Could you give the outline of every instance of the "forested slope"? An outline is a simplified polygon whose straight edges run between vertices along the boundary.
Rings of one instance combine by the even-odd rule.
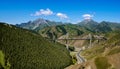
[[[54,44],[49,42],[39,35],[35,34],[37,33],[31,33],[33,32],[24,29],[18,28],[14,26],[8,25],[10,24],[0,23],[0,51],[1,55],[0,53],[0,58],[4,60],[0,60],[0,67],[6,69],[10,69],[8,68],[13,69],[61,69],[67,66],[72,63],[71,58],[69,55],[68,51],[66,50],[65,46],[64,46],[60,44]],[[4,56],[1,56],[2,55]]]

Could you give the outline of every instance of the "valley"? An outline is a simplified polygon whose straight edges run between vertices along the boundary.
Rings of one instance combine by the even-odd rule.
[[[120,0],[0,0],[0,69],[120,69]]]
[[[0,64],[0,68],[8,69],[12,69],[23,68],[27,69],[31,68],[36,69],[42,68],[43,69],[89,69],[109,69],[107,68],[114,69],[119,69],[119,65],[120,61],[119,57],[120,51],[120,39],[119,34],[120,36],[120,31],[117,29],[120,29],[120,24],[114,23],[105,22],[98,23],[93,20],[88,20],[90,21],[85,20],[80,23],[76,24],[67,23],[63,23],[57,24],[60,22],[51,22],[48,20],[40,19],[35,20],[35,21],[22,24],[18,25],[12,25],[5,23],[0,23],[0,28],[1,26],[0,33],[0,40],[1,38],[0,45],[0,59],[1,57]],[[48,24],[46,21],[49,21],[49,26]],[[28,28],[32,26],[32,29]]]
[[[104,21],[100,23],[95,22],[97,21],[91,20],[85,20],[77,24],[66,23],[62,24],[64,23],[56,24],[59,22],[57,22],[52,25],[52,21],[51,23],[51,27],[49,24],[49,26],[45,23],[44,23],[43,22],[44,27],[43,29],[39,28],[39,25],[37,29],[37,26],[36,29],[32,29],[32,30],[37,32],[43,37],[49,41],[55,43],[60,43],[64,45],[66,45],[67,50],[69,51],[73,61],[74,65],[73,64],[65,68],[68,69],[109,69],[107,68],[114,69],[119,69],[119,66],[115,66],[117,65],[116,62],[112,63],[110,63],[114,61],[115,60],[111,61],[109,60],[110,56],[106,54],[114,52],[116,52],[112,55],[113,57],[115,53],[117,57],[118,56],[120,52],[119,51],[119,35],[118,35],[120,31],[119,32],[120,26],[120,24],[119,23],[115,23],[109,22]],[[39,19],[40,21],[37,22],[41,23],[44,21],[40,19]],[[118,47],[118,51],[116,50],[111,50],[115,48]],[[102,60],[107,62],[104,64],[101,59],[103,58],[104,59]],[[25,24],[23,27],[19,25],[19,27],[25,28]],[[28,27],[29,27],[27,23],[26,23]],[[30,29],[28,28],[26,28],[26,29]],[[45,24],[46,24],[46,26],[44,25]],[[118,60],[120,60],[119,58]]]

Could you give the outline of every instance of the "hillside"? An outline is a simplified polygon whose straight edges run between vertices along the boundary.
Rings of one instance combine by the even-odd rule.
[[[40,30],[38,30],[38,34],[39,33],[44,37],[51,38],[49,39],[53,39],[57,38],[55,39],[60,38],[86,38],[88,35],[90,33],[94,35],[97,35],[95,34],[100,35],[105,34],[105,33],[118,30],[119,28],[120,30],[120,25],[117,23],[106,22],[104,21],[100,23],[98,23],[92,20],[88,21],[85,20],[80,23],[76,24],[67,24],[52,26],[47,27]],[[69,44],[75,46],[83,46],[86,42],[82,40],[83,41],[77,41],[73,40],[75,41],[70,41]],[[60,43],[66,44],[64,42],[64,41]]]
[[[88,29],[84,27],[81,27],[77,25],[73,24],[63,24],[65,25],[60,25],[48,27],[40,30],[37,32],[40,34],[44,37],[52,39],[58,39],[73,38],[86,38],[89,33],[94,33]],[[84,44],[84,40],[78,40],[80,41],[76,40],[71,40],[73,41],[68,41],[68,44],[71,46],[75,46],[79,47],[83,45]],[[65,41],[59,41],[60,43],[65,44]]]
[[[0,23],[0,29],[1,27],[0,32],[0,69],[2,68],[3,69],[62,69],[67,66],[71,64],[72,63],[71,58],[68,51],[66,50],[65,46],[56,43],[56,44],[49,42],[39,35],[30,31],[24,29],[18,28],[14,26],[4,23]]]
[[[60,25],[48,27],[38,31],[39,33],[47,37],[51,38],[55,36],[55,38],[59,38],[64,35],[69,34],[68,38],[69,37],[72,37],[79,36],[85,33],[89,33],[90,31],[83,27],[80,27],[76,25],[72,24],[66,24],[64,25]]]
[[[119,34],[120,36],[120,31],[113,31],[115,32],[110,32],[105,35],[107,38],[107,40],[105,41],[100,41],[100,43],[95,45],[91,48],[87,49],[82,52],[82,55],[85,56],[83,57],[87,59],[87,61],[84,65],[87,69],[88,65],[90,67],[93,69],[119,69],[120,68],[119,63],[120,65],[120,38]]]

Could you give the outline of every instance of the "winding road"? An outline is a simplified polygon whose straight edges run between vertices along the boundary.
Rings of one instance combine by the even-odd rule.
[[[82,57],[81,57],[80,53],[82,52],[82,48],[80,48],[80,49],[76,55],[78,64],[85,62],[85,59]]]

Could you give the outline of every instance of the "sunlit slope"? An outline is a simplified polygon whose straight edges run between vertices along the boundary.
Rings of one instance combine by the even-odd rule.
[[[41,36],[31,32],[31,31],[26,30],[19,28],[15,28],[17,27],[6,24],[0,23],[0,49],[5,56],[5,61],[3,62],[8,63],[9,63],[10,69],[60,69],[65,67],[72,63],[71,61],[71,57],[70,57],[68,52],[64,46],[59,44],[53,44],[47,41],[42,37]],[[5,65],[4,67],[1,63],[1,67],[3,67],[4,69]]]
[[[89,61],[85,62],[88,64],[92,67],[94,68],[92,69],[119,69],[120,68],[119,63],[120,65],[120,38],[119,34],[120,36],[120,31],[112,31],[114,32],[110,32],[105,35],[105,37],[108,39],[104,41],[100,41],[100,43],[95,45],[91,48],[87,49],[82,52],[82,55]]]

